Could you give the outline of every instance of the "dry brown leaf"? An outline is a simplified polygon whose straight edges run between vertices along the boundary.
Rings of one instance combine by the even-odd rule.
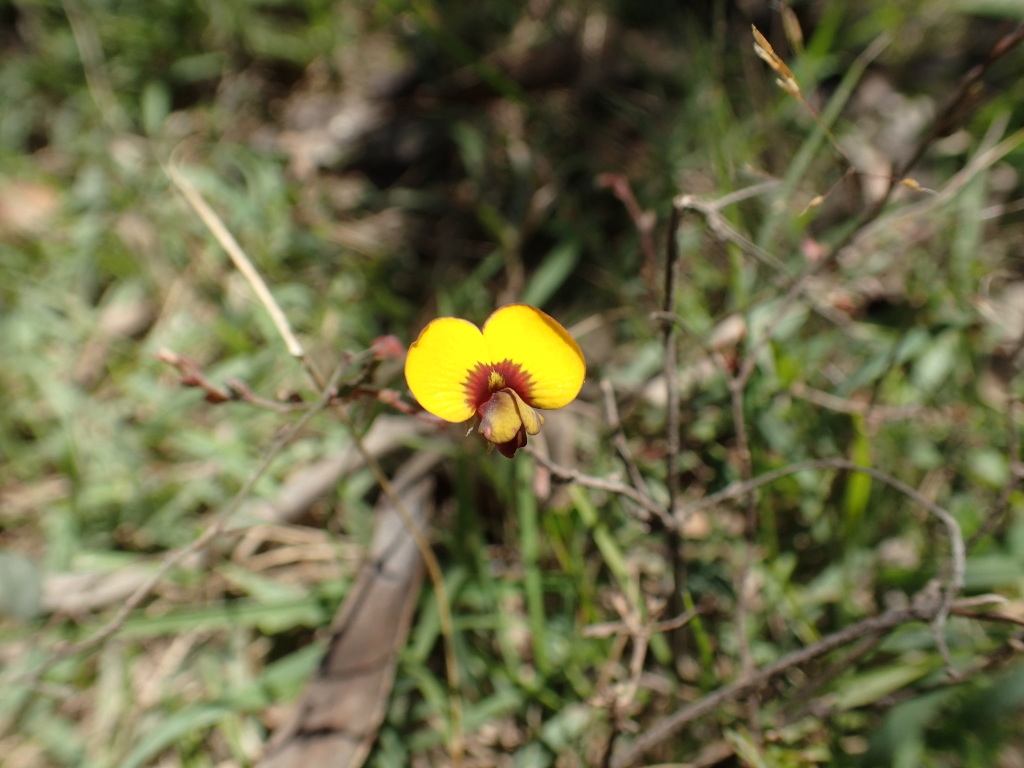
[[[766,62],[778,76],[777,83],[783,90],[795,96],[801,96],[800,89],[792,72],[782,59],[775,52],[772,46],[758,29],[752,25],[752,30],[754,38],[754,50],[757,56]]]
[[[804,45],[804,39],[801,26],[798,17],[791,7],[787,4],[783,3],[780,8],[781,19],[783,28],[786,38],[793,50],[799,53],[803,51]]]
[[[901,185],[914,191],[933,194],[937,194],[938,193],[934,190],[923,186],[915,179],[909,177],[901,179],[900,183]]]
[[[799,215],[802,216],[806,214],[811,210],[818,207],[824,202],[825,198],[823,195],[816,195],[811,199]]]
[[[15,180],[0,184],[0,237],[10,234],[21,236],[30,236],[43,232],[58,209],[60,200],[57,191],[47,184],[27,181]]]
[[[273,736],[257,768],[359,768],[370,752],[387,708],[400,649],[405,644],[423,578],[423,564],[419,550],[398,512],[385,500],[380,504],[370,555],[336,617],[324,657],[286,723]],[[421,530],[428,518],[434,481],[421,464],[414,476],[397,477],[394,488]]]

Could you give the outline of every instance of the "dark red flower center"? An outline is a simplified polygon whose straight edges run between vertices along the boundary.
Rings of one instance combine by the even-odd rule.
[[[476,413],[488,401],[493,393],[506,388],[513,389],[527,405],[532,405],[531,393],[532,387],[532,376],[518,364],[507,358],[497,363],[479,363],[469,371],[463,385],[466,395],[466,399]]]

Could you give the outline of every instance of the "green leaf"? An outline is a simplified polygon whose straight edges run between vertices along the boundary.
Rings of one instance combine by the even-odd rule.
[[[846,530],[852,532],[861,524],[867,507],[872,485],[871,477],[864,472],[850,472],[847,477],[844,496],[844,511]],[[855,431],[850,459],[860,466],[871,466],[872,456],[870,438],[866,432],[863,416],[853,415],[852,421]]]
[[[555,292],[563,285],[578,263],[581,255],[580,244],[575,240],[568,240],[561,243],[549,253],[540,266],[535,270],[522,295],[522,302],[542,308]]]
[[[145,736],[119,765],[118,768],[141,768],[151,763],[159,753],[177,743],[186,735],[211,726],[233,714],[233,707],[216,704],[196,706],[161,718],[158,727]]]
[[[913,381],[924,392],[929,393],[933,391],[946,380],[958,362],[959,334],[958,330],[947,330],[935,338],[932,344],[918,359],[913,371]]]
[[[985,590],[991,590],[1018,585],[1024,580],[1024,564],[1018,558],[1004,554],[989,554],[970,557],[966,562],[965,575],[965,588],[972,591]]]
[[[20,619],[30,619],[41,611],[42,583],[40,570],[33,561],[19,554],[0,550],[0,613]]]
[[[1004,487],[1010,479],[1010,469],[1008,457],[1004,453],[992,448],[979,447],[971,450],[967,457],[968,471],[972,480],[990,487],[999,489]]]
[[[1019,19],[1024,20],[1024,5],[1018,0],[955,0],[951,8],[953,11],[972,15],[991,16],[999,18]]]
[[[936,667],[936,662],[930,659],[923,659],[915,662],[907,662],[875,670],[855,676],[845,681],[836,698],[836,707],[839,711],[860,707],[874,702],[894,692],[923,677]]]

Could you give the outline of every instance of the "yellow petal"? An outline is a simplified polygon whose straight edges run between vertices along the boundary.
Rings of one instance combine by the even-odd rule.
[[[479,432],[487,441],[497,444],[505,443],[515,438],[523,424],[516,403],[517,397],[513,391],[507,389],[495,392],[481,408],[481,418]]]
[[[413,395],[423,408],[435,416],[450,422],[462,422],[474,415],[474,406],[469,402],[464,385],[469,371],[481,362],[489,362],[488,349],[480,330],[470,322],[457,318],[443,317],[434,320],[423,329],[418,338],[410,347],[405,364],[406,381]]]
[[[585,377],[585,359],[577,343],[559,323],[542,311],[524,304],[513,304],[500,308],[489,317],[484,326],[483,333],[491,360],[496,363],[508,358],[519,365],[531,376],[529,392],[521,392],[528,405],[545,409],[561,408],[573,400],[579,392]]]

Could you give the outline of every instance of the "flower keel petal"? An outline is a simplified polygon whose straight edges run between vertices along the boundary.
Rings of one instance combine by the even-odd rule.
[[[518,449],[525,447],[527,441],[526,432],[521,428],[513,439],[507,442],[495,445],[497,449],[503,456],[513,459]]]
[[[501,390],[494,393],[491,397],[480,409],[481,422],[479,432],[487,441],[497,444],[507,443],[515,438],[524,425],[516,404],[516,396],[508,390]]]
[[[510,389],[505,390],[513,397],[516,409],[526,434],[535,435],[539,433],[540,429],[544,422],[543,416],[526,404],[514,390]]]

